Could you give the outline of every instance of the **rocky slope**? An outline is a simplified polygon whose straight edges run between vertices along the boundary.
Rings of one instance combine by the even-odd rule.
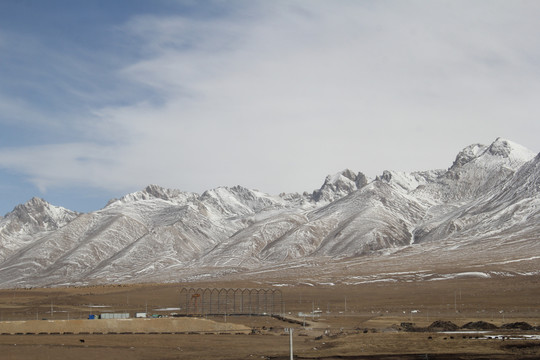
[[[540,158],[521,146],[503,139],[498,139],[488,146],[474,144],[462,150],[448,169],[409,173],[388,171],[371,181],[362,174],[347,170],[326,178],[321,188],[310,193],[271,195],[237,186],[232,188],[222,187],[197,194],[151,185],[145,189],[110,201],[105,208],[89,214],[78,214],[35,198],[19,206],[0,220],[0,282],[3,287],[94,283],[100,282],[177,281],[266,272],[281,278],[292,265],[309,273],[312,267],[338,266],[354,259],[380,259],[381,264],[409,262],[410,267],[424,262],[421,254],[428,251],[436,258],[451,241],[455,249],[464,249],[461,258],[479,266],[487,260],[517,261],[539,250],[540,221]],[[485,257],[468,258],[471,247],[480,244],[485,248]]]

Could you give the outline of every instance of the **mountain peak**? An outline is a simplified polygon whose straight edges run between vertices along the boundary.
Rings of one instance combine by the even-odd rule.
[[[320,189],[313,191],[313,199],[317,202],[321,200],[333,201],[348,194],[361,188],[366,185],[368,181],[365,175],[361,172],[357,173],[349,169],[345,169],[333,175],[328,175]]]
[[[126,195],[119,199],[113,199],[109,201],[106,207],[110,206],[114,204],[118,205],[118,204],[157,199],[168,201],[171,201],[179,203],[184,203],[188,199],[192,198],[196,196],[196,194],[185,192],[180,191],[182,190],[165,188],[154,184],[150,184],[142,190],[131,193]]]
[[[511,163],[515,163],[519,165],[532,159],[535,155],[532,151],[518,144],[508,140],[498,137],[495,141],[488,146],[480,144],[473,144],[466,147],[458,153],[454,162],[449,170],[456,170],[463,167],[466,164],[476,159],[485,158],[486,161],[491,162],[493,157],[501,159],[506,159]]]
[[[47,208],[51,206],[48,202],[41,198],[37,197],[34,197],[29,200],[23,204],[20,204],[15,207],[13,212],[20,212],[20,211],[28,213],[29,212],[42,212]]]
[[[169,190],[155,184],[149,184],[143,191],[152,196],[156,198],[159,198],[165,200],[169,200],[170,198],[171,192],[175,192],[173,190]]]
[[[79,215],[78,213],[64,208],[52,205],[43,199],[38,197],[34,197],[25,203],[17,205],[14,210],[6,215],[7,218],[27,224],[36,229],[46,230],[55,229],[64,225]]]
[[[322,186],[331,184],[335,186],[339,186],[339,183],[347,179],[355,183],[359,187],[363,186],[368,182],[364,174],[360,172],[358,174],[350,169],[345,169],[333,175],[329,175],[325,178],[325,182]]]
[[[534,155],[531,151],[524,147],[518,144],[508,140],[499,137],[487,148],[486,152],[492,155],[507,158],[512,157],[526,161],[530,160]]]
[[[457,155],[455,160],[450,169],[453,169],[461,167],[467,163],[478,157],[480,155],[488,148],[484,145],[476,143],[477,144],[472,144],[466,147],[461,151]]]

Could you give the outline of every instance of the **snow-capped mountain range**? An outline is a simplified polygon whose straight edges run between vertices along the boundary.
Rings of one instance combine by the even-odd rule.
[[[238,186],[217,188],[198,194],[151,185],[142,190],[111,201],[100,211],[82,214],[52,205],[35,197],[0,219],[0,287],[7,287],[162,281],[191,281],[209,279],[265,279],[269,282],[311,280],[320,281],[384,280],[382,275],[393,269],[403,278],[414,274],[429,278],[458,267],[466,274],[539,274],[540,252],[540,156],[511,141],[498,138],[489,146],[474,144],[462,150],[448,169],[407,173],[387,171],[374,179],[348,169],[326,178],[321,188],[310,193],[270,195]]]

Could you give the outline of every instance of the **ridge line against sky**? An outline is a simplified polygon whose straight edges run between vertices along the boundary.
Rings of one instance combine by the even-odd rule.
[[[373,177],[385,170],[409,171],[448,168],[460,150],[471,143],[489,144],[500,135],[539,153],[540,99],[540,3],[533,1],[306,1],[103,1],[1,1],[0,7],[0,215],[36,195],[68,209],[85,212],[102,208],[108,200],[153,184],[197,193],[218,186],[240,185],[270,193],[311,191],[321,185],[326,175],[349,167]]]

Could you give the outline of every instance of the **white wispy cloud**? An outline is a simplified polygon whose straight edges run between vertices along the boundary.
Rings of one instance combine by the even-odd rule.
[[[290,1],[284,2],[256,2],[220,18],[188,18],[181,16],[138,16],[117,28],[140,56],[114,72],[115,80],[123,84],[116,90],[149,95],[133,101],[96,106],[73,127],[82,141],[0,150],[0,166],[24,173],[42,189],[73,184],[123,190],[139,188],[151,182],[198,192],[214,186],[240,184],[271,192],[309,190],[319,185],[325,174],[350,166],[374,176],[385,168],[412,170],[448,166],[460,146],[504,136],[528,146],[536,145],[534,135],[538,130],[540,81],[538,60],[540,48],[533,35],[538,33],[538,4],[526,2],[518,6],[504,2],[427,2]],[[93,78],[82,71],[70,70],[87,80]],[[104,96],[95,91],[85,92],[85,96]]]

